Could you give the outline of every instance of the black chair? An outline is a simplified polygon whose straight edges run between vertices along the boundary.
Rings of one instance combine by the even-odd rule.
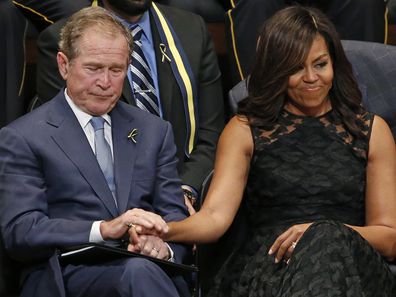
[[[199,245],[197,249],[197,261],[199,270],[198,287],[197,293],[194,297],[206,296],[213,283],[214,277],[227,259],[237,250],[249,235],[249,231],[247,218],[243,201],[232,224],[225,234],[215,243],[205,244]],[[202,189],[200,195],[202,203],[205,198],[211,182],[213,174],[213,170],[206,178],[202,186]]]
[[[363,104],[366,109],[379,115],[385,119],[392,131],[393,135],[396,141],[396,46],[388,45],[377,43],[358,41],[343,40],[342,43],[347,56],[351,63],[363,97]],[[230,109],[235,114],[237,110],[237,105],[239,101],[247,97],[247,81],[243,80],[230,90],[229,95],[229,101]],[[390,263],[390,268],[396,278],[396,263]]]
[[[387,6],[388,10],[388,23],[391,25],[396,24],[396,1],[394,0],[388,0]]]
[[[20,265],[18,262],[14,261],[7,256],[5,250],[2,238],[0,235],[0,296],[5,297],[17,297],[19,294],[19,285],[20,277]]]

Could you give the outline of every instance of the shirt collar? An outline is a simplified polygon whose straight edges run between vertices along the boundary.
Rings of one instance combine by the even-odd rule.
[[[142,28],[143,32],[149,41],[150,39],[151,41],[151,28],[150,24],[149,11],[146,11],[142,16],[138,22],[137,21],[137,25],[138,25]]]
[[[117,19],[125,26],[130,29],[136,27],[134,26],[139,25],[142,29],[144,35],[147,39],[150,44],[152,43],[152,37],[150,20],[149,11],[145,11],[147,12],[144,12],[138,22],[134,23],[130,23],[116,15],[114,15],[116,19]]]
[[[85,112],[78,107],[68,95],[67,92],[67,88],[65,88],[64,93],[66,100],[76,117],[80,124],[83,129],[87,126],[93,116]],[[101,115],[105,120],[107,124],[111,125],[111,118],[108,113]]]

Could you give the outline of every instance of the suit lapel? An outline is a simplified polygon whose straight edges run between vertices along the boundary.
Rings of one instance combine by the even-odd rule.
[[[53,109],[49,114],[47,122],[53,126],[58,127],[57,131],[52,135],[53,139],[78,169],[83,177],[88,182],[99,198],[114,217],[118,216],[118,211],[115,205],[113,197],[93,152],[85,135],[77,119],[71,109],[68,105],[62,93],[53,99]]]
[[[139,131],[138,126],[134,124],[134,120],[124,114],[125,112],[119,103],[110,114],[112,121],[112,132],[114,156],[114,166],[116,185],[117,198],[119,211],[122,213],[126,211],[128,202],[131,184],[131,179],[137,154],[136,151],[138,143],[139,133],[134,138],[137,142],[136,144],[131,138],[127,137],[133,129],[137,129],[137,134]]]
[[[155,53],[157,69],[158,76],[158,80],[160,95],[161,105],[165,120],[170,118],[171,112],[172,101],[174,96],[174,91],[176,87],[178,91],[178,87],[172,71],[170,63],[165,59],[162,63],[162,54],[160,50],[160,46],[161,42],[158,30],[157,30],[155,22],[152,17],[150,12],[150,23],[152,31],[154,49]]]

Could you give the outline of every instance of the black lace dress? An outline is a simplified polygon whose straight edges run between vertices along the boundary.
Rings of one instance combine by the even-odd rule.
[[[246,206],[249,217],[251,234],[241,249],[234,253],[220,271],[209,295],[229,297],[235,296],[296,297],[333,297],[337,296],[396,297],[396,287],[394,278],[382,257],[357,233],[343,224],[364,226],[365,214],[365,172],[367,161],[368,140],[374,115],[367,113],[360,115],[360,125],[368,139],[353,141],[352,137],[346,132],[337,116],[331,111],[320,117],[307,117],[294,115],[284,111],[275,125],[265,128],[252,128],[255,147],[247,187]],[[314,222],[301,238],[297,245],[289,263],[274,263],[274,257],[268,255],[269,248],[277,237],[291,225],[305,222]]]

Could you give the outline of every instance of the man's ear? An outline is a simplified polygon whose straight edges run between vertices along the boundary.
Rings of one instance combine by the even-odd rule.
[[[58,68],[61,75],[64,80],[67,80],[68,75],[69,71],[69,67],[70,63],[69,60],[65,54],[61,52],[58,52],[57,54],[57,58]]]

